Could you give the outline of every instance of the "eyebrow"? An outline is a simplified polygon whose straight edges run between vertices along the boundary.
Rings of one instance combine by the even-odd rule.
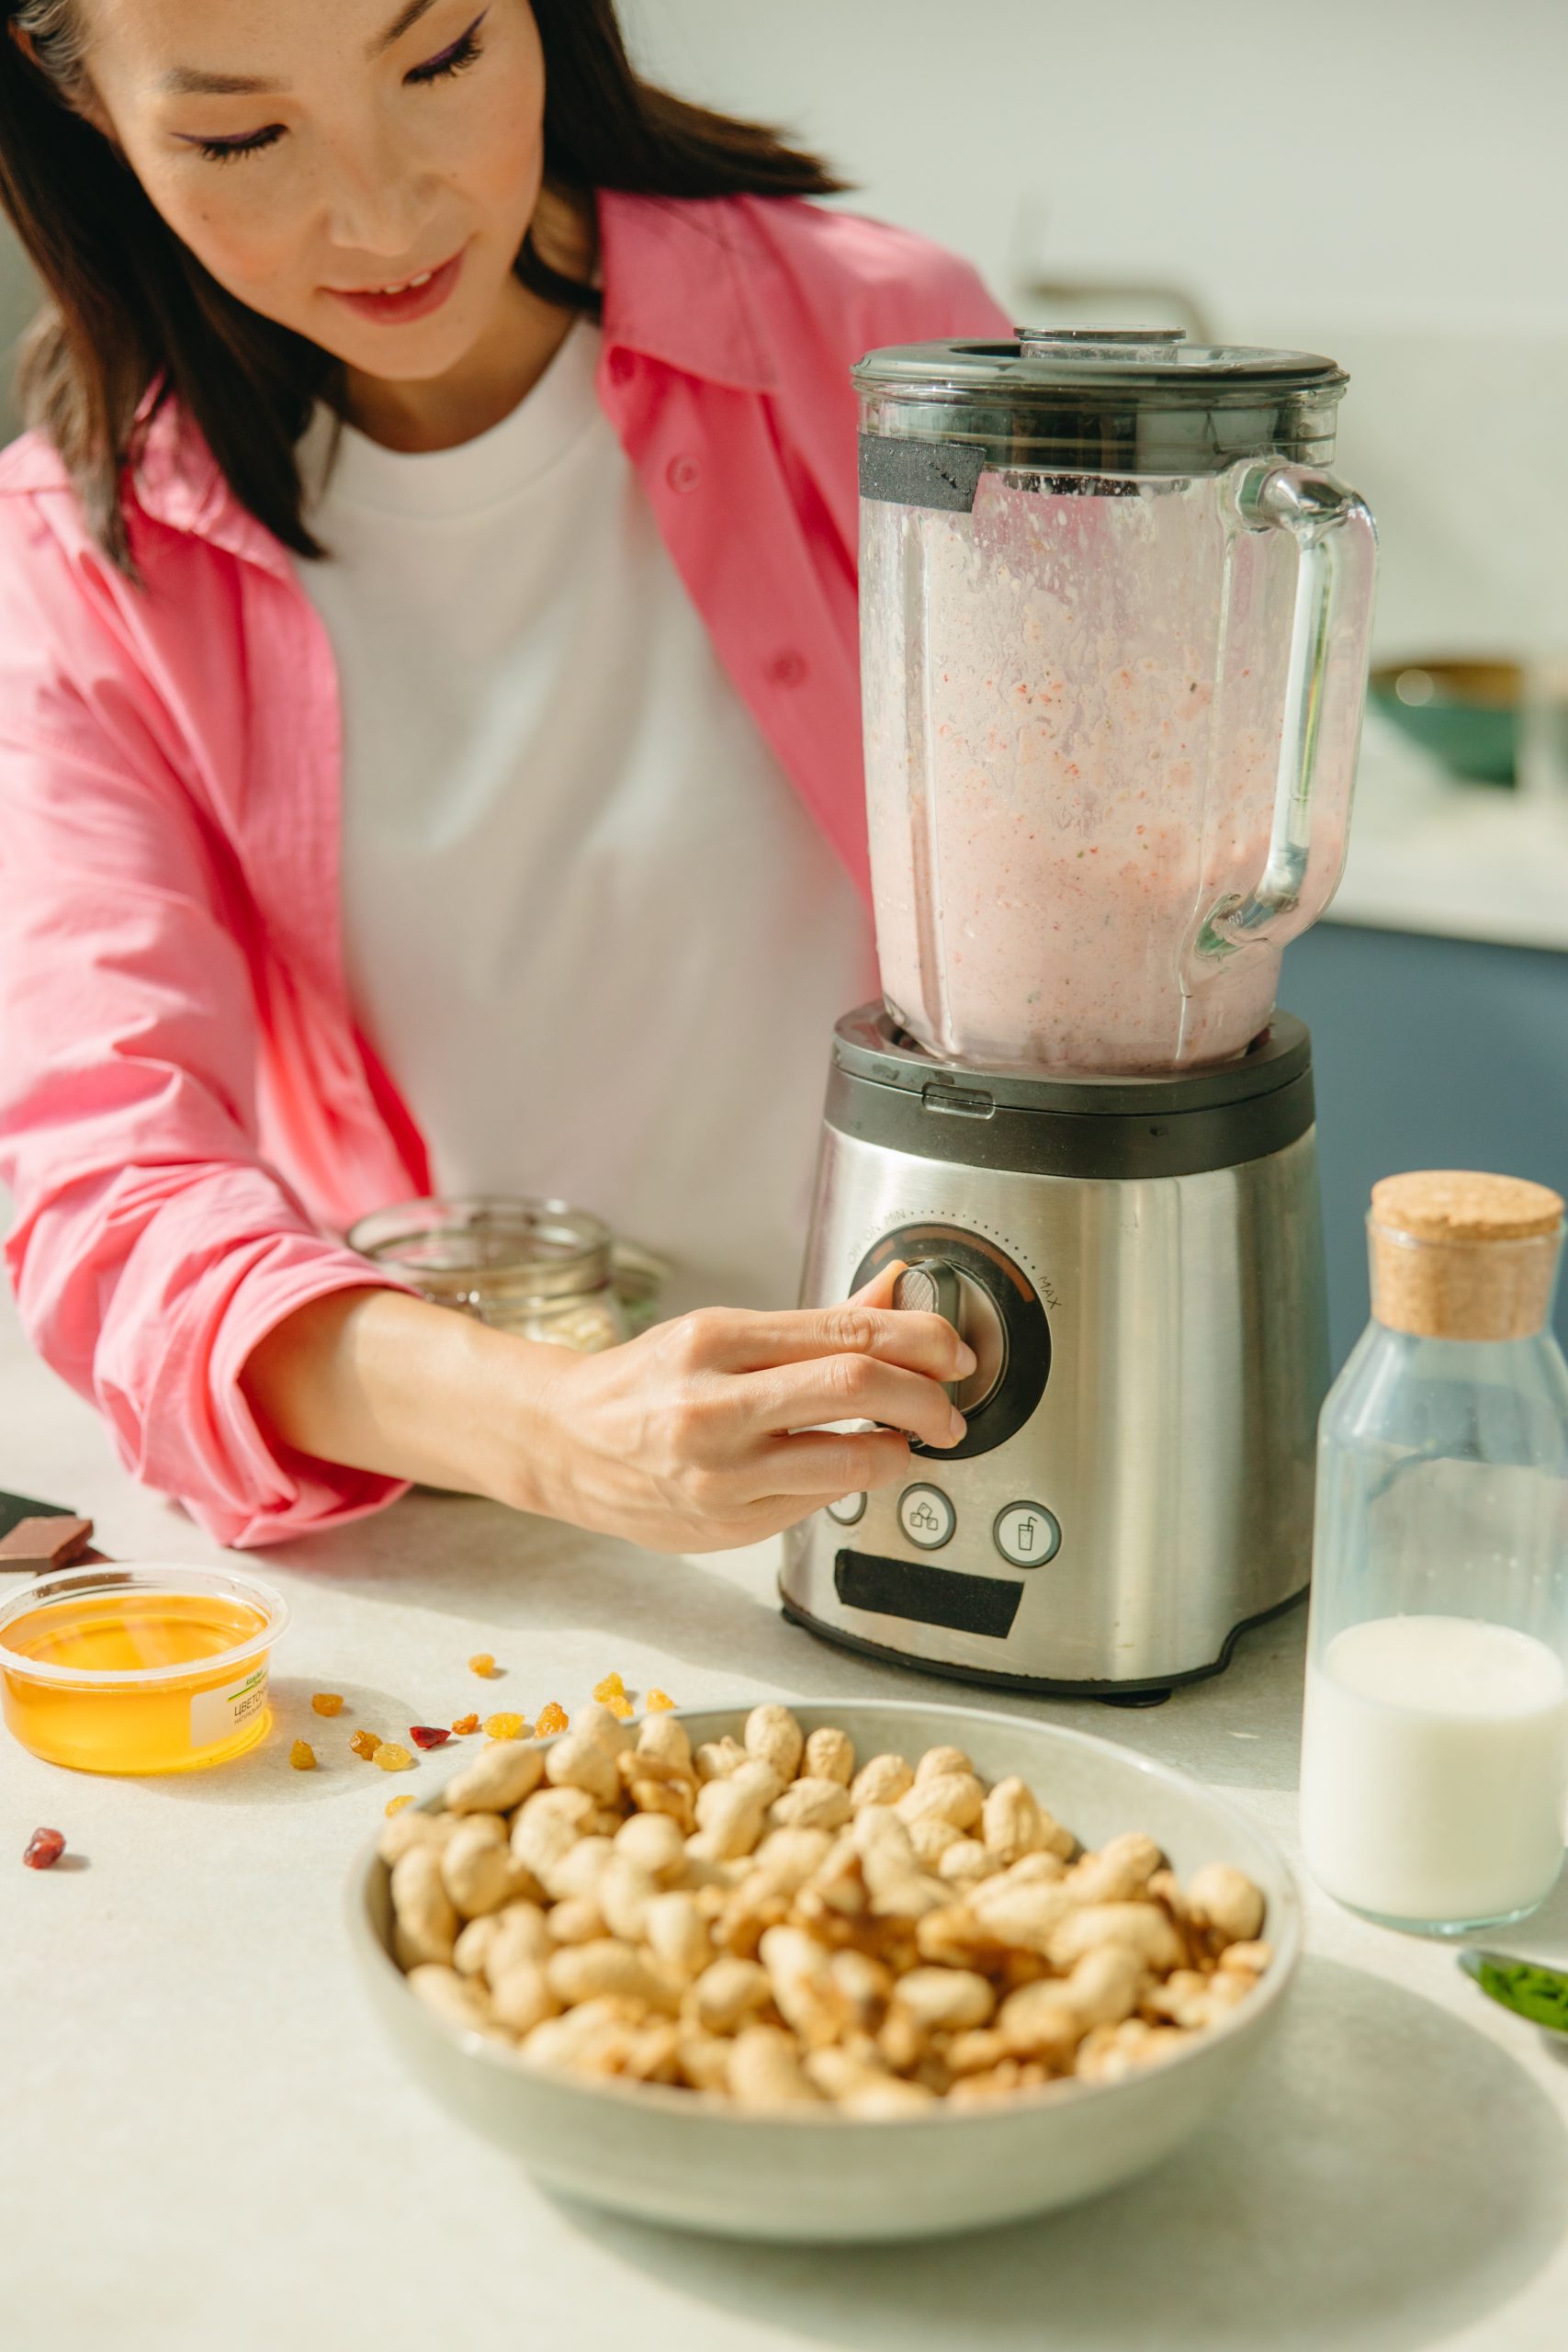
[[[185,66],[175,68],[164,76],[162,87],[175,95],[268,95],[288,88],[288,84],[262,77],[220,74]],[[390,25],[368,45],[367,55],[374,59],[391,49],[427,15],[436,0],[409,0]]]

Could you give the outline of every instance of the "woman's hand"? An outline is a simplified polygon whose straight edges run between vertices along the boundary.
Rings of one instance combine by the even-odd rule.
[[[716,1308],[690,1314],[602,1354],[562,1359],[534,1403],[531,1459],[519,1463],[519,1500],[552,1515],[664,1552],[694,1552],[739,1545],[776,1532],[844,1494],[893,1486],[910,1473],[908,1433],[939,1449],[959,1442],[966,1427],[942,1387],[974,1370],[973,1353],[941,1317],[891,1309],[895,1266],[847,1305],[770,1315]],[[541,1423],[549,1438],[542,1458],[536,1449]]]
[[[897,1264],[845,1306],[768,1315],[715,1308],[689,1315],[599,1355],[582,1356],[492,1329],[469,1317],[388,1289],[337,1292],[298,1309],[255,1347],[243,1373],[243,1392],[272,1441],[319,1459],[495,1498],[665,1552],[728,1548],[776,1532],[840,1495],[891,1486],[909,1474],[908,1432],[938,1449],[957,1443],[965,1429],[942,1386],[973,1371],[973,1354],[942,1317],[891,1309]]]

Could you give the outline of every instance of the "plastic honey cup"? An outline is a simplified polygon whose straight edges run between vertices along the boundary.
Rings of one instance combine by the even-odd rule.
[[[269,1653],[288,1622],[288,1605],[271,1587],[230,1571],[169,1566],[102,1564],[52,1572],[20,1588],[0,1604],[0,1707],[17,1740],[45,1760],[82,1770],[124,1774],[164,1773],[203,1768],[243,1754],[263,1737],[269,1724]]]

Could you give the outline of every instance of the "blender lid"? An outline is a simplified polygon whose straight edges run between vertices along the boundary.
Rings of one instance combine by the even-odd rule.
[[[896,503],[969,506],[981,468],[1024,469],[1048,474],[1183,478],[1217,474],[1240,461],[1262,457],[1325,468],[1334,457],[1337,410],[1349,379],[1334,359],[1309,352],[1188,344],[1179,329],[1065,327],[1018,330],[1010,340],[958,339],[874,350],[852,372],[861,404],[863,493]],[[908,444],[943,445],[950,453],[932,483]]]
[[[852,372],[861,391],[935,390],[1044,397],[1056,406],[1065,392],[1168,403],[1184,399],[1207,406],[1227,390],[1246,401],[1268,387],[1343,388],[1349,379],[1333,359],[1316,354],[1250,346],[1190,345],[1180,329],[1077,327],[1036,328],[1017,328],[1012,340],[949,340],[881,349],[868,354]]]

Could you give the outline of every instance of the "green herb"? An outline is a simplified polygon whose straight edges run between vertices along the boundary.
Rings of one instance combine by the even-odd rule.
[[[1529,2020],[1550,2030],[1568,2033],[1568,1973],[1544,1965],[1473,1949],[1460,1953],[1460,1965],[1490,1998]]]

